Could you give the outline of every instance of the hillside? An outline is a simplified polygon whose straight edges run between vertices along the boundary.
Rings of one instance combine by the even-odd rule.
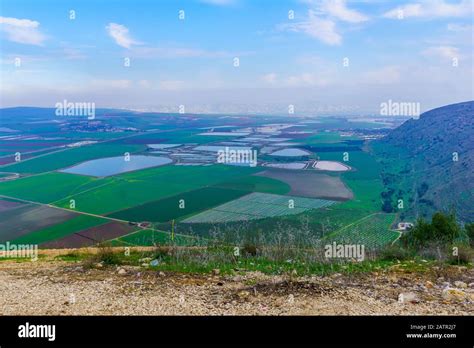
[[[390,210],[390,204],[394,211],[398,211],[397,203],[399,198],[404,200],[404,207],[402,214],[410,217],[423,216],[428,217],[436,210],[448,210],[454,208],[459,218],[464,221],[474,221],[474,101],[470,101],[446,106],[431,110],[422,114],[418,120],[411,119],[392,131],[385,137],[373,144],[373,149],[381,159],[384,168],[383,175],[385,190],[383,197],[385,202],[384,210]]]
[[[472,315],[474,299],[474,268],[452,265],[440,267],[427,262],[385,262],[383,267],[354,273],[343,271],[326,275],[300,276],[294,273],[270,274],[242,269],[221,275],[218,268],[211,273],[160,271],[156,268],[127,265],[90,265],[86,262],[73,259],[77,250],[69,249],[63,260],[53,256],[59,250],[40,250],[41,257],[35,262],[1,259],[0,264],[0,314],[5,315],[220,315],[449,315]]]

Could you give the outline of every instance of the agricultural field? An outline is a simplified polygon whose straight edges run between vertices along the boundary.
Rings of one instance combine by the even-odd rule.
[[[29,108],[24,116],[19,109],[13,112],[28,121],[28,133],[20,122],[7,123],[15,132],[14,137],[1,140],[7,154],[4,161],[12,161],[11,154],[37,148],[34,154],[25,153],[20,162],[0,164],[0,214],[4,228],[0,238],[27,243],[38,243],[41,247],[58,248],[84,246],[110,241],[115,245],[148,245],[172,243],[191,244],[196,242],[195,234],[208,239],[212,230],[237,228],[244,221],[250,233],[257,231],[270,236],[282,225],[297,231],[304,220],[307,231],[316,238],[325,238],[330,235],[354,237],[358,233],[348,227],[355,226],[359,229],[370,226],[366,239],[373,245],[381,246],[391,241],[392,234],[380,220],[383,188],[381,164],[368,149],[363,131],[350,128],[356,123],[342,118],[326,118],[289,122],[283,117],[226,117],[144,113],[140,119],[135,112],[101,110],[99,120],[94,123],[76,119],[70,121],[63,118],[51,123],[49,111],[42,111],[33,120]],[[254,164],[218,162],[218,151],[252,150],[256,156]],[[320,170],[315,164],[319,161],[339,162],[339,166],[329,165]],[[126,169],[106,168],[93,169],[106,162]],[[126,165],[117,162],[128,152],[132,161]],[[96,166],[90,170],[73,173],[75,168]],[[148,163],[143,166],[133,160],[133,156]],[[368,218],[368,225],[353,225]],[[367,131],[370,136],[377,132],[370,126]],[[345,171],[337,170],[344,165]]]
[[[108,215],[114,218],[130,221],[141,222],[139,221],[165,222],[205,210],[247,194],[249,192],[227,189],[223,189],[212,186],[186,192],[170,197],[140,205]]]
[[[87,189],[78,193],[69,195],[66,199],[55,202],[55,206],[68,207],[71,198],[76,201],[76,207],[82,211],[97,214],[103,214],[116,212],[142,204],[173,196],[185,192],[207,186],[211,186],[217,183],[253,173],[256,169],[250,168],[216,165],[214,166],[196,166],[192,167],[176,166],[165,166],[137,171],[103,179],[102,184],[91,190]]]
[[[196,239],[194,236],[180,235],[176,235],[172,236],[171,232],[160,231],[156,230],[142,229],[137,231],[121,237],[111,240],[111,244],[115,246],[147,246],[166,245],[170,244],[181,245],[185,246],[188,245],[196,245]]]
[[[308,210],[323,208],[331,205],[335,203],[334,201],[288,196],[260,193],[251,193],[240,198],[218,206],[189,218],[182,221],[185,223],[217,223],[235,221],[243,221],[288,215],[300,214]]]
[[[330,234],[323,238],[322,243],[330,243],[334,242],[338,243],[357,244],[365,245],[366,248],[371,249],[376,249],[384,245],[394,242],[400,235],[401,233],[391,230],[391,226],[395,220],[396,214],[375,213],[346,226]]]
[[[36,230],[13,240],[13,242],[20,244],[40,244],[62,238],[73,233],[82,231],[91,227],[107,223],[108,221],[102,218],[85,215],[81,215],[60,223],[44,228]]]
[[[32,204],[22,204],[20,205],[9,209],[5,209],[0,212],[0,242],[15,240],[29,234],[32,231],[45,228],[57,226],[70,220],[76,215],[75,213],[45,206]]]
[[[79,231],[67,235],[63,237],[59,238],[40,244],[40,247],[45,248],[79,248],[93,246],[106,241],[128,234],[137,229],[137,227],[115,221],[106,223],[92,226],[92,227],[81,229],[84,226],[81,226]]]
[[[48,204],[68,197],[76,192],[83,191],[102,184],[102,180],[95,180],[91,177],[82,176],[56,172],[52,172],[3,182],[0,185],[0,195],[9,196],[25,200],[28,200]]]

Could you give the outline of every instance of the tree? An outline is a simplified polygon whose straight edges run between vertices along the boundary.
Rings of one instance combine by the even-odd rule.
[[[466,224],[465,224],[464,228],[469,239],[470,244],[474,246],[474,223],[468,223]]]
[[[418,219],[413,229],[406,233],[401,237],[401,241],[407,246],[413,247],[417,249],[431,243],[450,244],[462,235],[462,230],[456,221],[455,213],[445,214],[441,212],[437,212],[432,216],[431,223],[427,222],[423,219]]]

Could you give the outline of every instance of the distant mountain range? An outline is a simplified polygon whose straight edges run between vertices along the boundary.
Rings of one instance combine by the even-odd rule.
[[[386,188],[384,198],[390,200],[395,211],[400,198],[404,200],[406,214],[413,216],[424,216],[429,217],[434,211],[455,209],[459,218],[464,221],[474,221],[474,100],[445,106],[425,112],[417,120],[411,119],[392,131],[385,137],[375,143],[374,148],[384,165],[384,172],[383,177]]]

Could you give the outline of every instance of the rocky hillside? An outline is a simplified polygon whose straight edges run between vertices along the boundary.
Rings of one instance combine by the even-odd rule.
[[[386,195],[395,202],[400,198],[405,199],[405,206],[412,215],[429,217],[435,210],[449,210],[454,208],[459,218],[464,221],[474,221],[474,101],[470,101],[437,108],[424,113],[417,120],[411,119],[395,129],[388,135],[376,143],[374,147],[385,167],[384,180],[386,187]]]
[[[423,267],[423,272],[414,272],[412,262],[400,263],[382,271],[353,275],[334,274],[330,276],[292,277],[280,275],[266,275],[259,272],[246,272],[234,275],[176,273],[147,270],[132,266],[88,268],[74,262],[41,260],[34,262],[0,261],[0,315],[474,315],[474,269],[461,266],[431,267],[421,263],[416,267]]]

